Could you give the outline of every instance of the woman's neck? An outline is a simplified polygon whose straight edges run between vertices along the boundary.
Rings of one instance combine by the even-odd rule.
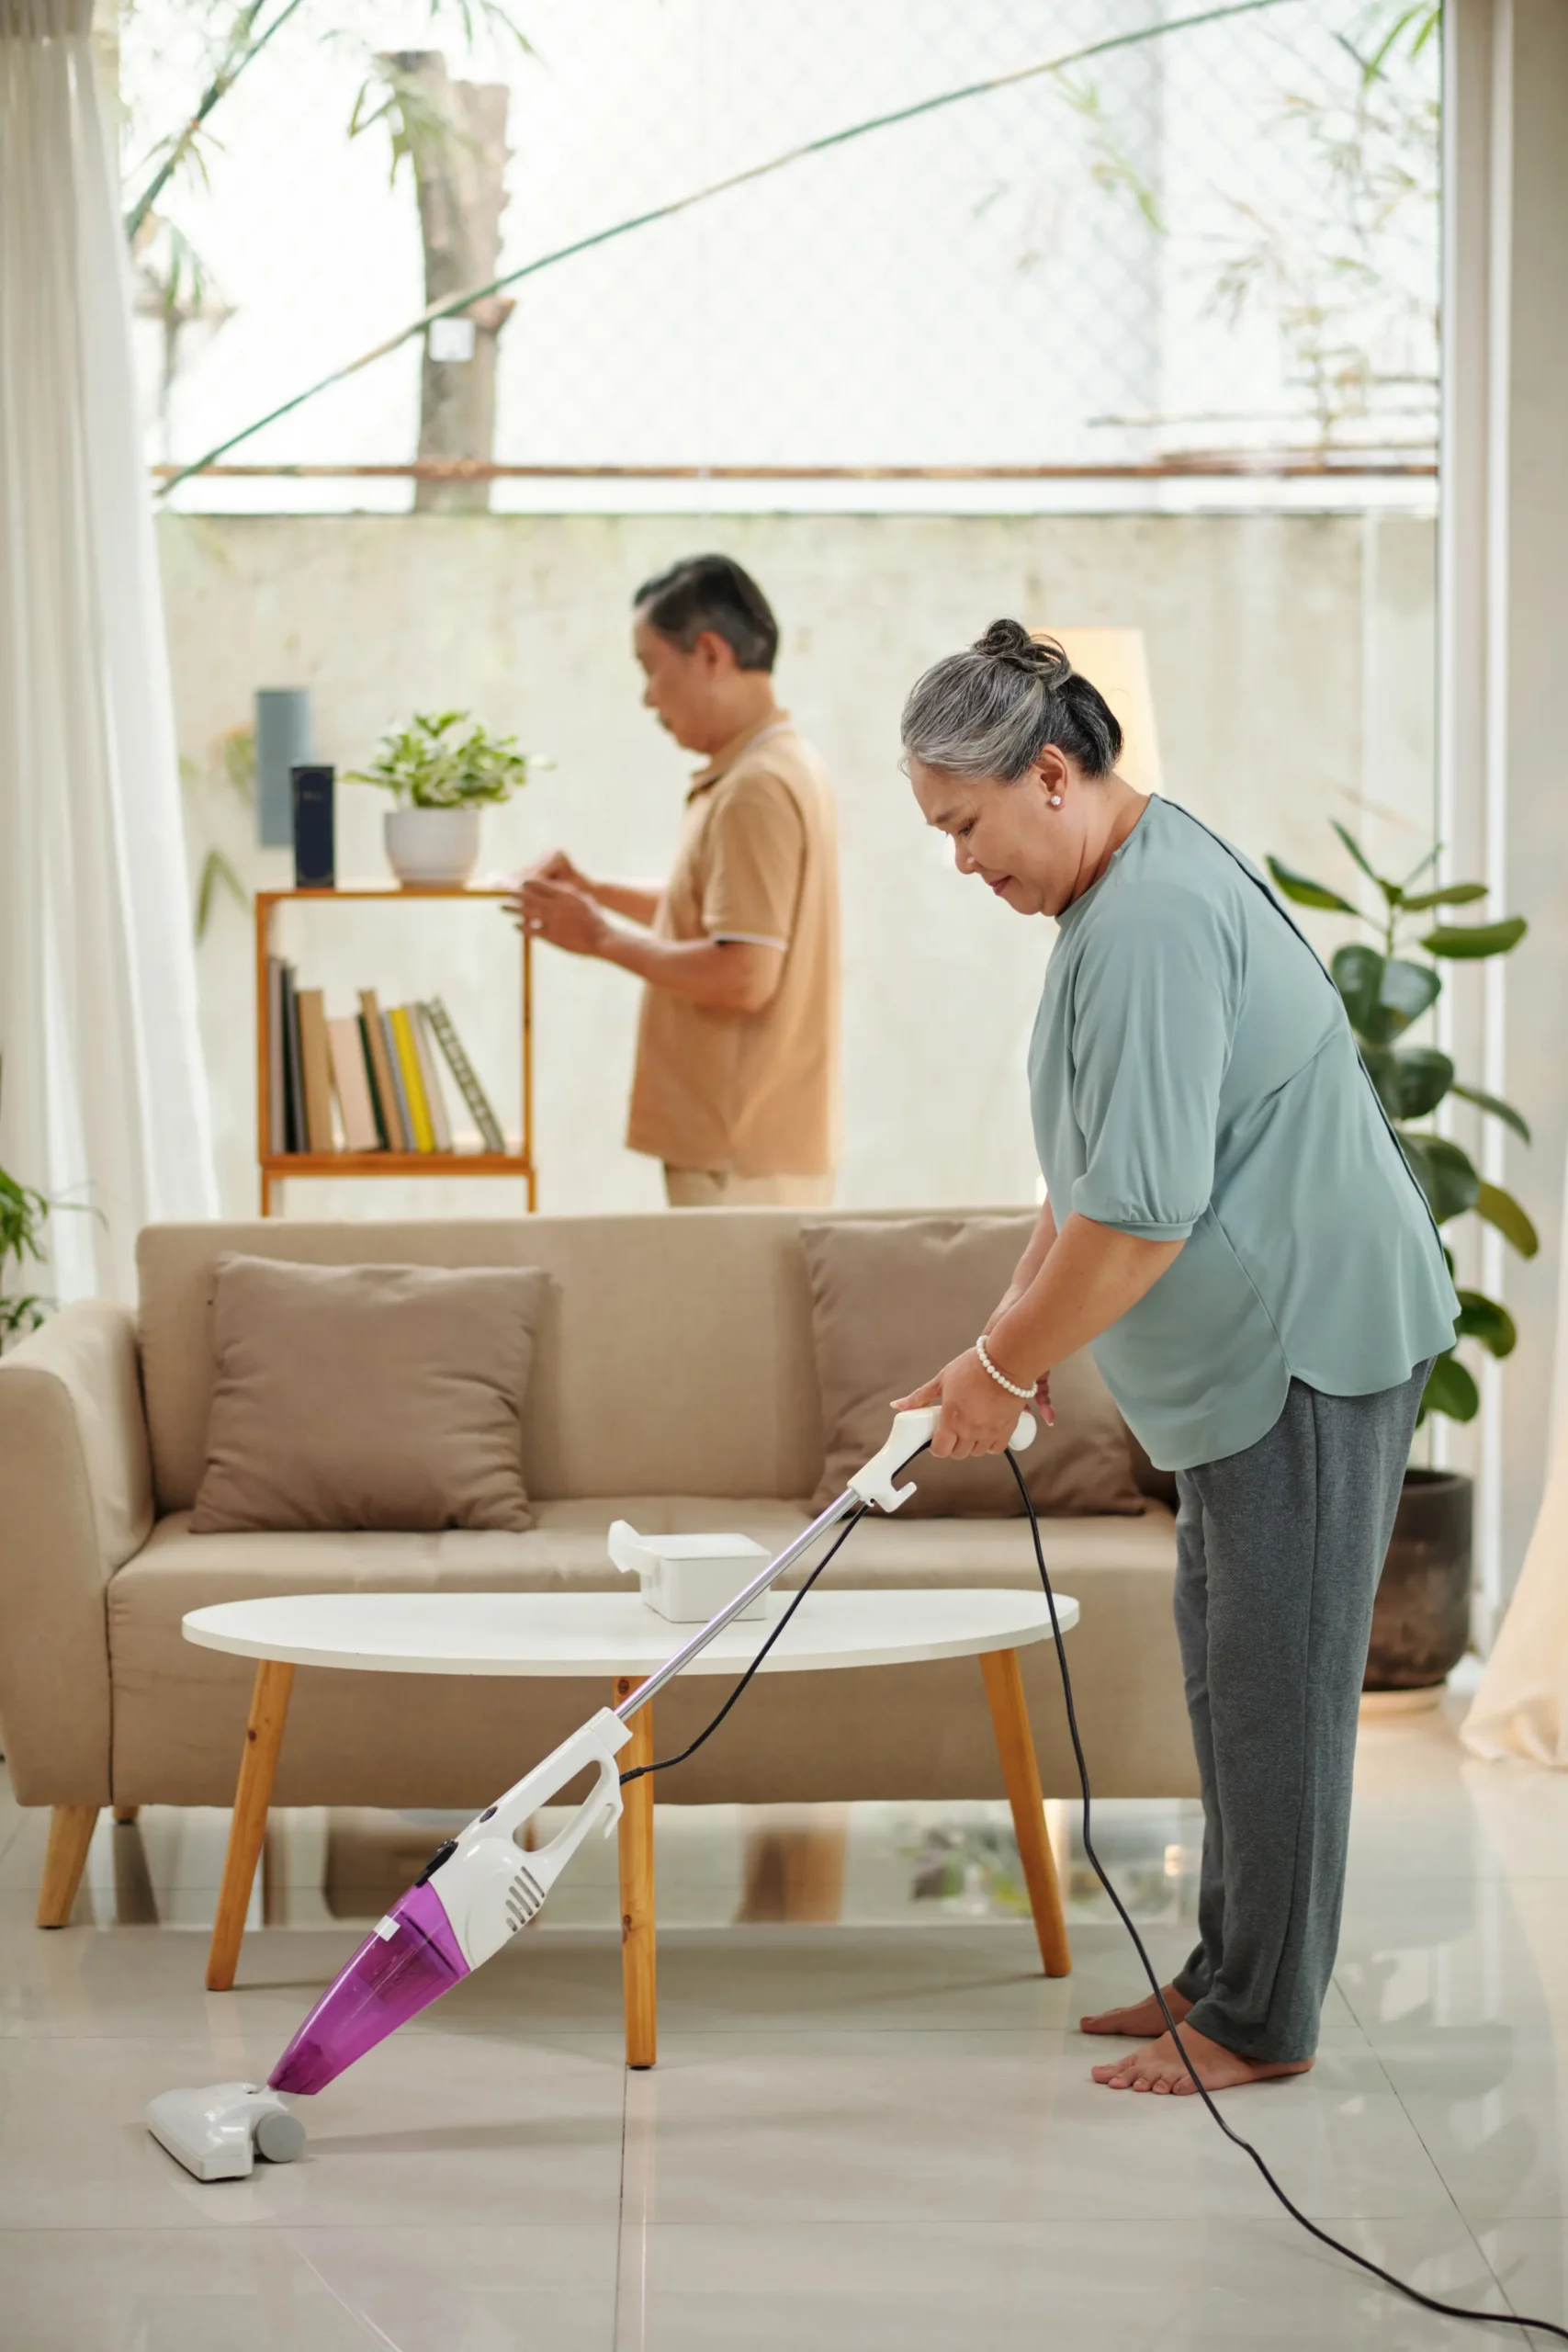
[[[1149,804],[1149,796],[1138,793],[1114,772],[1106,780],[1105,830],[1098,844],[1086,838],[1084,862],[1076,886],[1066,904],[1072,904],[1103,877],[1114,856],[1137,826]]]

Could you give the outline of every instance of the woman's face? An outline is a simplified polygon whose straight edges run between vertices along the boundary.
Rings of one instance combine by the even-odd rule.
[[[1058,915],[1078,888],[1085,846],[1083,822],[1086,786],[1058,749],[1046,746],[1038,762],[1015,782],[959,777],[911,759],[908,769],[915,796],[928,824],[950,836],[959,873],[976,876],[1014,910],[1025,915]]]

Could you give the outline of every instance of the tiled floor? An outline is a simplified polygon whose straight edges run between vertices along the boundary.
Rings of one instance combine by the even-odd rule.
[[[1016,1905],[1003,1809],[856,1807],[839,1923],[735,1926],[749,1821],[730,1812],[660,1813],[661,2064],[629,2078],[621,2066],[613,1849],[588,1858],[536,1929],[329,2089],[310,2114],[308,2160],[215,2188],[191,2182],[142,2132],[146,2098],[169,2086],[262,2073],[440,1821],[294,1814],[280,1823],[235,1994],[201,1989],[222,1817],[150,1812],[135,1828],[100,1827],[76,1925],[49,1936],[30,1925],[43,1826],[0,1792],[0,2347],[15,2352],[700,2352],[1192,2351],[1517,2345],[1517,2329],[1462,2326],[1412,2309],[1303,2237],[1196,2103],[1111,2097],[1090,2085],[1078,2009],[1137,1990],[1133,1960],[1073,1847],[1074,1978],[1046,1984]],[[1432,2293],[1568,2319],[1568,1779],[1464,1762],[1445,1713],[1364,1728],[1344,1946],[1316,2073],[1228,2101],[1304,2210]],[[1100,1844],[1166,1965],[1190,1942],[1197,1826],[1189,1806],[1106,1806]]]

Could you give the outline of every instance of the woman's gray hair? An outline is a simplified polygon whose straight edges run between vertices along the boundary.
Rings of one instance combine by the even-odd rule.
[[[906,757],[936,770],[961,776],[1013,782],[1023,775],[1048,744],[1057,746],[1089,777],[1111,772],[1123,744],[1121,727],[1099,690],[1074,670],[1062,647],[1051,639],[1032,637],[1020,622],[1000,618],[968,650],[946,657],[924,672],[907,698],[900,728]]]

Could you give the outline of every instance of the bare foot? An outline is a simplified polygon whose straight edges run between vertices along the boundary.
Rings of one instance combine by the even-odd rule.
[[[1137,2004],[1080,2018],[1079,2030],[1085,2033],[1133,2037],[1142,2040],[1165,2031],[1165,2021],[1156,2000],[1151,1996]],[[1168,1984],[1161,1989],[1170,2013],[1179,2027],[1193,2005]]]
[[[1197,2087],[1168,2032],[1113,2064],[1094,2067],[1093,2080],[1113,2089],[1178,2096],[1194,2095]],[[1182,2043],[1205,2089],[1213,2092],[1260,2081],[1306,2073],[1315,2062],[1265,2063],[1247,2060],[1193,2030],[1182,2033]]]

